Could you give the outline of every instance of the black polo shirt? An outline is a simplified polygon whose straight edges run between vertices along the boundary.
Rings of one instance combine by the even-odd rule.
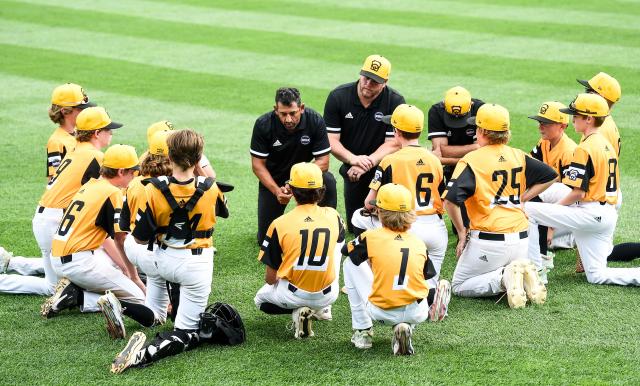
[[[306,107],[300,121],[294,132],[289,132],[280,121],[274,110],[258,117],[254,125],[250,148],[251,155],[257,158],[266,159],[266,167],[277,184],[281,187],[289,178],[290,170],[293,165],[300,162],[309,162],[315,158],[328,154],[331,150],[323,118],[319,113],[310,108]]]
[[[457,146],[473,144],[476,137],[476,125],[471,125],[469,124],[460,128],[451,128],[446,126],[444,119],[444,115],[447,114],[444,104],[444,100],[431,106],[428,113],[428,136],[429,140],[439,137],[444,137],[448,138],[448,144],[451,145]],[[485,103],[481,100],[472,98],[473,103],[470,111],[465,117],[471,117],[476,115],[478,109]]]
[[[389,138],[393,137],[393,127],[382,122],[381,118],[385,115],[391,115],[398,105],[405,103],[405,98],[393,89],[387,86],[371,104],[368,108],[364,107],[357,96],[357,81],[339,86],[328,95],[324,110],[324,117],[328,133],[340,134],[340,141],[345,148],[356,155],[368,155],[372,153]]]

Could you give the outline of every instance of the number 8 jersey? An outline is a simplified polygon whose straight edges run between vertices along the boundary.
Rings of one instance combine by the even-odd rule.
[[[528,220],[520,206],[520,196],[529,186],[550,181],[556,178],[557,174],[551,167],[527,155],[522,151],[503,144],[493,144],[484,146],[465,155],[458,163],[443,195],[449,201],[460,205],[464,203],[470,220],[470,229],[496,233],[510,233],[523,231],[528,229]]]
[[[297,206],[289,212],[279,217],[270,224],[259,254],[258,260],[277,271],[277,277],[285,279],[298,288],[308,292],[320,292],[332,284],[335,278],[336,269],[335,264],[339,264],[341,255],[339,248],[345,240],[345,231],[343,222],[337,211],[329,207],[320,207],[314,204]]]

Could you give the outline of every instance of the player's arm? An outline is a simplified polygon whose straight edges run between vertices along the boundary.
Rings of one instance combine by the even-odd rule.
[[[479,148],[479,144],[473,143],[475,144],[461,145],[449,145],[447,144],[440,147],[443,157],[447,158],[453,158],[458,159],[464,157],[466,154]]]
[[[364,232],[353,240],[343,246],[341,253],[346,256],[357,266],[368,260],[367,239],[367,232]]]
[[[369,156],[373,163],[373,166],[379,164],[382,159],[387,155],[395,152],[400,149],[400,144],[392,136],[391,138],[387,137],[382,145],[381,145]]]
[[[443,204],[457,231],[459,239],[456,248],[456,257],[460,256],[466,245],[468,231],[464,225],[461,212],[459,206],[463,204],[466,199],[475,193],[476,188],[475,175],[470,167],[463,161],[457,165],[444,193],[441,195],[444,200]]]
[[[528,201],[546,190],[556,179],[558,175],[554,169],[542,162],[525,154],[525,179],[527,188],[525,192],[521,194],[520,201],[523,203]]]
[[[265,271],[265,283],[272,285],[278,281],[277,275],[277,271],[282,263],[282,256],[283,252],[280,245],[278,232],[273,221],[269,227],[260,248],[258,259],[260,261],[266,266]]]
[[[127,276],[146,294],[146,287],[140,278],[136,267],[128,258],[125,251],[124,246],[124,241],[126,237],[127,233],[125,232],[116,232],[115,235],[114,243],[122,258],[123,263],[126,268],[128,273],[124,271]],[[105,240],[110,242],[110,239]]]
[[[215,171],[212,167],[210,162],[208,158],[203,154],[201,160],[197,164],[194,170],[194,174],[197,176],[203,176],[215,179],[216,175]]]
[[[574,187],[571,192],[570,192],[563,198],[557,202],[557,204],[566,206],[571,205],[578,201],[582,200],[585,196],[587,192],[579,188]]]

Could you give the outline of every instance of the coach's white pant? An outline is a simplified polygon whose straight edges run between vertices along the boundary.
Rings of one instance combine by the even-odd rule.
[[[347,256],[343,265],[344,279],[350,305],[352,318],[352,328],[361,330],[369,328],[373,326],[373,320],[392,326],[401,323],[417,324],[423,322],[428,318],[429,306],[428,302],[426,298],[419,302],[415,301],[405,306],[386,309],[381,308],[369,302],[368,300],[372,290],[373,278],[373,273],[368,263],[364,262],[357,266]]]
[[[617,213],[614,206],[608,204],[602,205],[596,202],[585,203],[569,206],[542,203],[528,202],[524,205],[526,213],[537,222],[544,225],[554,227],[562,226],[571,230],[574,235],[588,281],[595,284],[640,285],[640,268],[607,268],[607,257],[611,254],[613,247],[613,235],[617,220]]]
[[[428,281],[429,288],[436,288],[438,284],[439,276],[448,244],[448,234],[444,220],[439,216],[434,214],[432,215],[425,215],[417,216],[416,222],[411,225],[409,232],[416,236],[424,242],[428,251],[428,255],[436,271],[436,275]],[[361,209],[355,211],[352,217],[352,224],[356,227],[367,230],[383,227],[378,218],[374,216],[367,217],[360,215]]]
[[[201,255],[193,255],[189,249],[175,249],[170,247],[166,249],[156,248],[154,261],[160,277],[167,281],[180,284],[180,290],[179,305],[174,327],[179,329],[194,330],[198,328],[201,313],[205,311],[211,289],[213,270],[214,248],[204,248]],[[168,303],[164,303],[165,309]]]
[[[71,282],[84,289],[84,301],[80,308],[82,312],[98,312],[97,299],[108,290],[113,292],[120,299],[134,303],[144,303],[144,293],[138,286],[119,270],[110,263],[110,258],[102,248],[92,251],[84,251],[72,254],[72,261],[62,264],[60,257],[51,256],[51,261],[54,269],[59,276],[68,278]]]
[[[145,306],[153,311],[157,320],[162,323],[166,322],[167,312],[167,306],[169,299],[165,281],[159,274],[154,260],[155,252],[148,250],[147,245],[138,244],[130,233],[124,239],[124,248],[127,258],[141,271],[147,275],[146,290]]]
[[[63,214],[63,209],[42,208],[37,207],[32,222],[33,232],[42,254],[42,258],[41,263],[43,266],[45,278],[15,275],[0,275],[0,292],[8,293],[51,295],[59,278],[51,266],[50,256],[52,240],[57,229]],[[16,263],[20,262],[19,258]]]
[[[266,284],[259,289],[254,298],[255,305],[259,310],[263,303],[270,303],[285,309],[296,309],[302,307],[308,307],[314,310],[319,311],[335,302],[339,296],[340,290],[339,282],[341,253],[340,252],[341,242],[336,248],[334,255],[334,259],[335,278],[331,285],[330,291],[325,294],[321,291],[315,292],[308,292],[298,288],[294,293],[289,288],[290,282],[286,279],[281,278],[274,285]]]
[[[471,229],[469,241],[459,259],[453,275],[452,284],[452,290],[454,294],[464,297],[483,297],[496,295],[505,291],[502,281],[503,268],[514,260],[526,258],[528,250],[528,238],[521,239],[518,232],[503,234],[506,240],[500,241],[478,239],[479,231]]]

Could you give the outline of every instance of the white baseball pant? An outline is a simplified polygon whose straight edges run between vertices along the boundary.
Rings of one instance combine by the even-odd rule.
[[[111,264],[111,260],[104,250],[100,248],[94,251],[84,251],[72,254],[72,260],[63,264],[60,257],[51,256],[51,261],[54,269],[60,277],[65,277],[84,290],[84,300],[80,308],[82,312],[100,312],[97,302],[98,298],[108,290],[112,291],[118,298],[129,302],[143,304],[145,295],[139,287],[118,269]]]
[[[444,220],[439,216],[435,214],[418,216],[416,222],[411,225],[409,232],[416,236],[424,242],[428,252],[428,255],[436,271],[436,275],[428,281],[429,288],[436,288],[438,284],[439,276],[448,244],[448,234]],[[353,225],[358,228],[368,230],[383,227],[378,218],[374,216],[366,217],[360,214],[361,209],[357,209],[354,213],[351,220]]]
[[[174,327],[178,329],[189,330],[197,330],[201,314],[205,310],[211,290],[213,270],[214,248],[203,248],[201,255],[193,255],[190,249],[177,249],[169,247],[164,249],[157,247],[155,253],[154,260],[160,277],[167,281],[180,284],[180,292],[179,305]],[[166,309],[168,302],[162,306]]]
[[[597,202],[582,203],[569,206],[543,203],[528,202],[524,205],[526,213],[537,222],[543,225],[554,227],[565,227],[573,233],[583,264],[588,282],[596,284],[611,284],[640,286],[640,268],[607,268],[607,257],[611,254],[613,247],[613,234],[615,230],[617,219],[617,213],[614,206],[608,204],[602,205]]]
[[[479,231],[471,230],[469,240],[459,259],[453,275],[452,284],[453,293],[462,297],[484,297],[497,295],[505,291],[502,281],[504,267],[513,261],[527,257],[528,237],[523,237],[520,232],[501,234],[490,233],[489,235],[503,235],[505,240],[485,240]]]
[[[128,234],[124,241],[124,248],[127,258],[147,276],[145,306],[153,311],[156,319],[162,323],[166,321],[169,298],[166,286],[166,282],[159,274],[154,259],[155,251],[149,251],[146,245],[142,245],[137,243],[131,234]]]
[[[344,279],[350,305],[352,318],[352,328],[360,330],[371,328],[374,320],[380,323],[387,325],[394,326],[400,323],[408,323],[412,325],[424,322],[428,318],[429,306],[427,299],[423,299],[404,306],[387,309],[381,308],[369,302],[368,300],[372,290],[373,278],[373,273],[368,263],[364,262],[357,266],[347,257],[344,262],[343,267]]]
[[[322,291],[314,292],[309,292],[295,287],[286,279],[281,278],[274,285],[266,284],[259,289],[254,298],[255,305],[259,310],[263,303],[270,303],[285,309],[296,309],[302,307],[308,307],[314,310],[319,311],[335,302],[339,296],[340,290],[339,280],[340,272],[341,247],[344,243],[339,243],[334,250],[334,260],[335,278],[331,285]]]

